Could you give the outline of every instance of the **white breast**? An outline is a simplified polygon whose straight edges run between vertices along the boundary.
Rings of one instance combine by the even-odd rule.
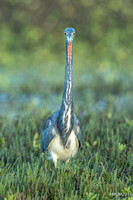
[[[62,160],[68,160],[71,156],[73,157],[76,153],[78,149],[78,143],[77,138],[74,132],[75,131],[72,131],[69,137],[69,140],[71,140],[71,143],[69,148],[68,149],[63,147],[62,142],[61,144],[60,136],[58,135],[56,135],[52,144],[49,149],[49,151],[54,161],[55,160],[59,159]]]

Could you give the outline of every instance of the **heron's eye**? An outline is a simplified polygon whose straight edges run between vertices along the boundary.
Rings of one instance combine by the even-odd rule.
[[[72,33],[72,37],[74,38],[75,34],[76,33]]]

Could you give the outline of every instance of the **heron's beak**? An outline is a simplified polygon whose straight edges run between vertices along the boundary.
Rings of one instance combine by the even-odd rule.
[[[67,36],[67,41],[70,47],[70,44],[72,40],[72,36],[73,35],[69,34]]]

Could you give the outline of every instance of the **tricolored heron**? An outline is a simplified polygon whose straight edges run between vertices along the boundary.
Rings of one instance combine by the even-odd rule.
[[[53,113],[47,120],[44,125],[41,137],[41,146],[43,153],[46,149],[48,151],[49,155],[48,159],[54,160],[53,161],[56,167],[57,161],[58,159],[61,160],[69,161],[70,157],[73,157],[76,153],[78,149],[81,145],[81,132],[80,128],[79,121],[74,113],[73,89],[73,40],[75,36],[75,30],[72,28],[66,28],[64,32],[66,41],[66,56],[65,75],[64,90],[62,99],[62,103],[60,109]]]

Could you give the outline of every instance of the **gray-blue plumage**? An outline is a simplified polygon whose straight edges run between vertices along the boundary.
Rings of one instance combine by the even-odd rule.
[[[80,128],[79,121],[74,113],[73,89],[73,40],[75,36],[75,30],[72,28],[66,28],[64,34],[65,32],[66,44],[66,56],[65,75],[64,90],[62,99],[62,103],[60,109],[51,115],[47,120],[44,125],[41,137],[41,145],[42,151],[48,150],[50,154],[49,158],[53,160],[56,166],[56,164],[58,159],[65,160],[69,160],[70,157],[75,155],[78,149],[81,145],[81,132]]]
[[[41,146],[43,153],[46,149],[47,150],[48,147],[51,142],[55,136],[56,135],[54,131],[53,133],[52,127],[53,129],[53,125],[57,130],[57,127],[56,122],[59,114],[59,110],[55,112],[48,118],[43,127],[41,138]]]
[[[52,141],[56,135],[55,132],[54,130],[53,132],[53,126],[55,129],[57,134],[58,133],[59,135],[59,131],[57,125],[57,121],[59,114],[59,110],[58,110],[55,112],[48,118],[43,127],[41,138],[41,148],[43,152],[46,151],[49,145]],[[74,131],[77,137],[79,143],[79,147],[81,147],[82,144],[81,139],[81,131],[79,125],[79,121],[74,113]],[[77,129],[78,128],[80,129]]]

